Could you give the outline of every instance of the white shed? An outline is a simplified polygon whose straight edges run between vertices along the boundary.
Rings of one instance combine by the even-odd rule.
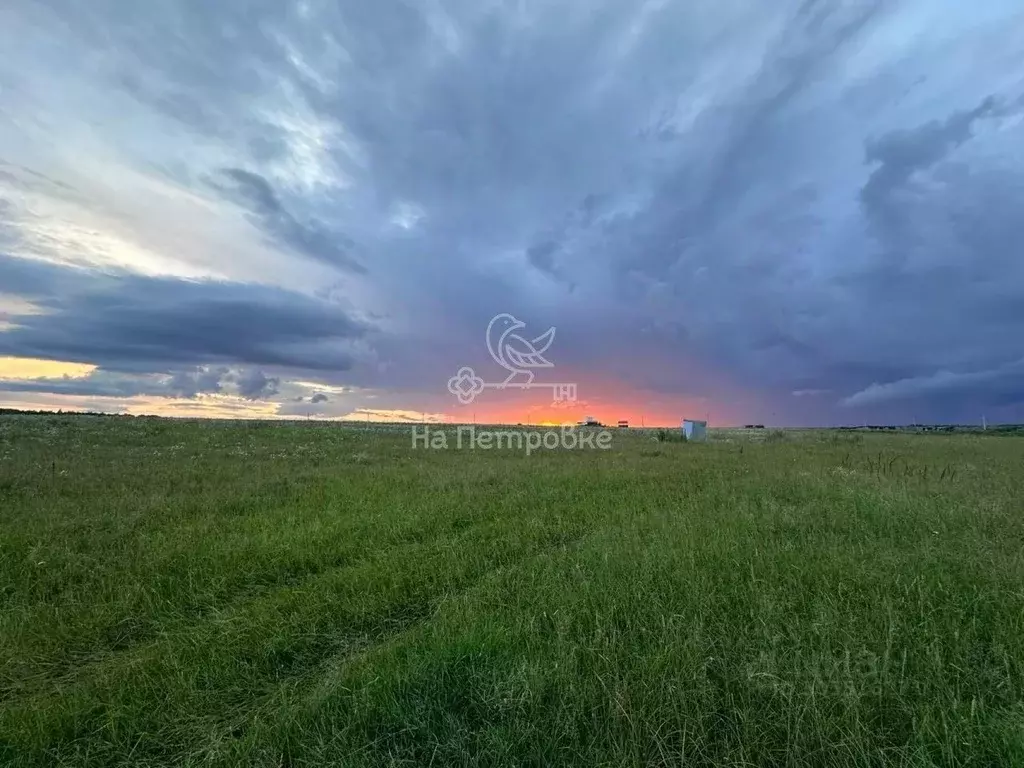
[[[683,433],[688,441],[697,442],[706,442],[707,438],[707,422],[687,419],[683,421]]]

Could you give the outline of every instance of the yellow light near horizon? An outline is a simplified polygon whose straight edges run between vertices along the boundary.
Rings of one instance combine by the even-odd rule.
[[[443,424],[446,420],[445,415],[438,413],[430,413],[397,409],[384,409],[378,410],[358,409],[346,415],[340,416],[336,420],[345,421],[388,423],[420,423]]]
[[[79,378],[87,376],[97,369],[97,365],[38,359],[0,356],[0,379],[16,379],[20,380],[44,378],[58,378],[66,376],[70,378]]]
[[[193,399],[171,399],[155,397],[137,396],[124,401],[126,413],[137,416],[148,415],[167,417],[228,419],[270,419],[277,416],[278,404],[267,402],[251,402],[233,396],[212,394],[205,394]]]

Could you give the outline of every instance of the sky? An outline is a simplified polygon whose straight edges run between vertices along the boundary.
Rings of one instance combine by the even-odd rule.
[[[1024,9],[1018,0],[397,0],[10,0],[0,10],[0,407],[187,416],[562,423],[590,415],[653,425],[706,416],[715,424],[803,425],[1024,420]],[[487,350],[487,324],[503,312],[520,320],[525,341],[557,329],[533,383],[575,383],[579,401],[553,404],[550,389],[486,389],[467,405],[453,397],[448,383],[465,366],[491,384],[509,375]]]

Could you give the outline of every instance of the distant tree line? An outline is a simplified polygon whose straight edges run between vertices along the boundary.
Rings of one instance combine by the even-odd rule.
[[[959,432],[997,433],[1015,433],[1024,431],[1024,425],[1013,424],[997,425],[990,425],[986,428],[976,425],[944,424],[946,425],[874,425],[852,426],[841,426],[836,429],[843,431],[907,431],[930,432],[942,432],[946,433]]]
[[[72,416],[136,418],[135,414],[122,414],[99,412],[86,411],[40,410],[29,410],[0,407],[0,416],[7,415],[50,416]],[[142,416],[139,418],[160,418],[157,416]]]

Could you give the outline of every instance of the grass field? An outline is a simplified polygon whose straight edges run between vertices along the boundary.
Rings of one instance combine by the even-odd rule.
[[[659,442],[649,434],[617,433],[610,451],[412,451],[409,432],[322,424],[196,423],[149,419],[5,416],[0,421],[0,759],[3,765],[236,765],[241,766],[540,765],[1024,766],[1024,438],[969,435],[793,433],[715,433],[708,445]]]

